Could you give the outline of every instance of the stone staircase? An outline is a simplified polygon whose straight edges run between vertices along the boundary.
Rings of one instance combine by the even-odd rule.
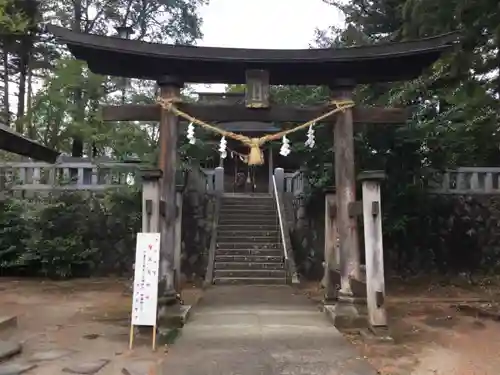
[[[214,275],[214,284],[286,284],[286,276],[283,251],[280,239],[280,229],[277,211],[273,196],[266,194],[252,194],[242,195],[226,195],[222,196],[217,234],[217,247],[215,256]]]

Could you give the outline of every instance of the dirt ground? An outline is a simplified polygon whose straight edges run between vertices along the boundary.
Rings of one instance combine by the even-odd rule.
[[[388,284],[387,299],[390,331],[395,343],[366,342],[358,332],[344,332],[366,358],[384,375],[498,375],[500,366],[500,322],[478,317],[476,313],[467,315],[456,307],[459,303],[470,306],[495,307],[500,299],[500,283],[496,280],[484,280],[473,286],[462,280],[442,280],[416,279],[410,281],[390,280]],[[318,287],[318,283],[309,283],[304,291],[314,300],[321,300],[322,292]]]
[[[358,333],[345,333],[367,359],[384,375],[497,375],[500,364],[500,323],[489,319],[466,315],[453,306],[459,303],[464,303],[496,309],[497,304],[486,301],[500,301],[500,282],[483,280],[480,286],[460,285],[450,287],[448,279],[443,283],[418,280],[406,282],[392,280],[388,284],[388,308],[391,332],[395,340],[394,344],[366,342]],[[107,375],[120,374],[125,364],[138,360],[153,364],[161,361],[167,348],[161,346],[154,354],[150,349],[150,335],[138,336],[133,351],[128,351],[130,298],[124,280],[104,279],[80,280],[57,282],[34,280],[0,279],[0,315],[16,314],[19,318],[19,329],[0,333],[0,338],[9,338],[23,342],[22,359],[41,351],[59,349],[70,349],[75,352],[58,360],[42,362],[33,372],[38,375],[52,375],[60,372],[63,367],[76,361],[105,358],[112,361],[98,374]],[[183,297],[185,304],[195,304],[202,294],[198,288],[184,287]],[[309,283],[303,286],[303,292],[308,294],[311,299],[319,301],[322,295],[317,283]]]
[[[75,352],[57,360],[41,362],[32,372],[38,375],[52,375],[60,373],[65,366],[90,360],[106,359],[112,361],[100,371],[99,375],[112,375],[121,374],[123,368],[129,363],[140,361],[152,367],[162,359],[167,348],[162,346],[155,352],[151,351],[151,335],[137,335],[133,351],[128,351],[129,335],[129,315],[131,307],[131,296],[127,291],[126,280],[106,279],[79,280],[56,282],[41,280],[17,280],[1,278],[0,283],[0,315],[18,315],[18,328],[0,333],[0,338],[19,342],[23,344],[23,351],[20,357],[13,359],[17,362],[29,359],[33,354],[49,350],[69,349]],[[185,287],[183,294],[184,304],[195,304],[200,295],[200,289]]]

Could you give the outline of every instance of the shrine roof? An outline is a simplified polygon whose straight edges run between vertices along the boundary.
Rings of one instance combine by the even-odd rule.
[[[0,124],[0,149],[38,160],[54,163],[60,154],[60,153],[21,135],[8,127]]]
[[[263,69],[270,72],[270,84],[297,85],[320,85],[330,83],[337,79],[353,80],[357,83],[389,82],[412,79],[420,75],[424,69],[433,63],[460,39],[456,32],[419,40],[343,48],[289,50],[269,49],[250,49],[207,47],[161,44],[76,32],[50,24],[46,29],[61,42],[66,44],[73,55],[78,59],[86,61],[90,70],[97,74],[134,78],[155,80],[166,75],[181,77],[186,83],[223,83],[240,84],[245,83],[245,71],[251,69]]]

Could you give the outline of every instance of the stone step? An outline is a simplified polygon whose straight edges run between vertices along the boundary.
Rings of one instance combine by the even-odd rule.
[[[248,248],[226,249],[216,249],[216,257],[223,256],[248,256],[283,257],[283,250],[279,249],[253,249],[246,247]]]
[[[217,236],[217,242],[224,243],[231,243],[244,241],[247,243],[269,243],[278,242],[279,238],[278,234],[266,236],[254,236],[250,237],[250,236],[246,237],[236,236],[227,235],[227,234],[222,235],[218,233]]]
[[[234,215],[247,217],[262,216],[271,216],[276,217],[278,212],[274,209],[262,209],[264,210],[251,208],[246,209],[236,208],[237,209],[227,208],[221,208],[220,213],[221,216],[227,216]]]
[[[217,234],[218,238],[229,237],[249,238],[264,237],[279,238],[280,233],[277,228],[273,230],[232,230],[225,227],[219,227]]]
[[[252,230],[261,231],[280,231],[280,227],[279,227],[278,223],[268,224],[253,223],[249,224],[220,224],[219,222],[218,229],[220,231],[254,231]]]
[[[248,199],[236,200],[222,199],[221,204],[221,206],[242,206],[246,207],[251,206],[259,206],[274,207],[275,203],[275,199]]]
[[[217,241],[216,249],[248,249],[271,250],[282,250],[282,246],[279,242],[259,243],[252,243],[240,241],[241,242],[227,242]]]
[[[236,205],[224,204],[219,208],[223,211],[226,210],[243,211],[247,212],[248,211],[276,211],[276,207],[274,205],[270,205],[266,206],[253,204],[243,205]]]
[[[249,208],[266,209],[275,209],[275,205],[274,201],[265,202],[265,203],[261,202],[257,202],[249,200],[250,201],[240,202],[221,202],[221,208],[240,208],[245,209]]]
[[[247,278],[245,277],[252,278],[285,278],[286,274],[284,270],[260,269],[215,269],[214,276],[219,278],[224,277]]]
[[[229,215],[231,216],[225,215],[227,216],[220,216],[219,221],[219,225],[254,225],[258,224],[265,225],[278,225],[278,220],[277,216],[255,216],[247,217],[243,215]]]
[[[233,262],[238,263],[242,262],[253,263],[253,264],[258,263],[283,263],[283,254],[275,256],[257,255],[216,255],[215,262],[223,262],[221,263],[229,262],[227,263]]]
[[[230,269],[231,270],[252,270],[256,269],[261,270],[280,270],[284,269],[284,265],[281,261],[272,263],[256,262],[255,263],[249,262],[222,262],[215,260],[215,269],[218,270]]]
[[[241,209],[248,210],[246,209],[267,210],[271,210],[276,209],[274,202],[266,203],[268,204],[264,203],[254,202],[249,201],[246,203],[239,203],[225,202],[221,202],[220,208],[223,209]]]
[[[281,285],[286,284],[286,278],[243,278],[227,277],[219,278],[215,277],[214,280],[214,284],[219,285],[277,285]]]
[[[222,201],[223,203],[228,202],[240,202],[244,204],[247,202],[265,202],[274,201],[274,197],[270,195],[253,195],[251,196],[248,194],[244,195],[235,196],[223,195],[222,197]]]

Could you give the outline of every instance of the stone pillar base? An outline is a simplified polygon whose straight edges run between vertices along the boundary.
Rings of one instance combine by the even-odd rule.
[[[335,326],[340,329],[361,329],[367,327],[366,302],[366,299],[357,297],[343,295],[342,293],[338,293],[338,297],[336,303],[333,305],[325,305],[325,311]]]
[[[157,342],[157,346],[160,346],[169,345],[173,344],[179,335],[181,330],[180,328],[174,328],[158,327],[157,330],[157,336],[156,334]]]
[[[324,305],[333,306],[337,304],[338,300],[338,290],[335,288],[333,288],[329,285],[327,285],[324,290],[323,303]]]
[[[174,304],[176,305],[164,306],[160,309],[158,316],[158,327],[173,328],[182,328],[187,321],[190,312],[191,306],[187,305]]]
[[[381,343],[379,342],[388,343],[390,344],[395,342],[391,334],[389,328],[386,326],[380,326],[374,327],[369,325],[367,329],[361,330],[361,334],[364,340],[374,342]]]
[[[340,275],[338,270],[334,270],[328,269],[327,277],[325,279],[324,299],[324,305],[335,305],[338,300],[338,289],[340,286]]]

